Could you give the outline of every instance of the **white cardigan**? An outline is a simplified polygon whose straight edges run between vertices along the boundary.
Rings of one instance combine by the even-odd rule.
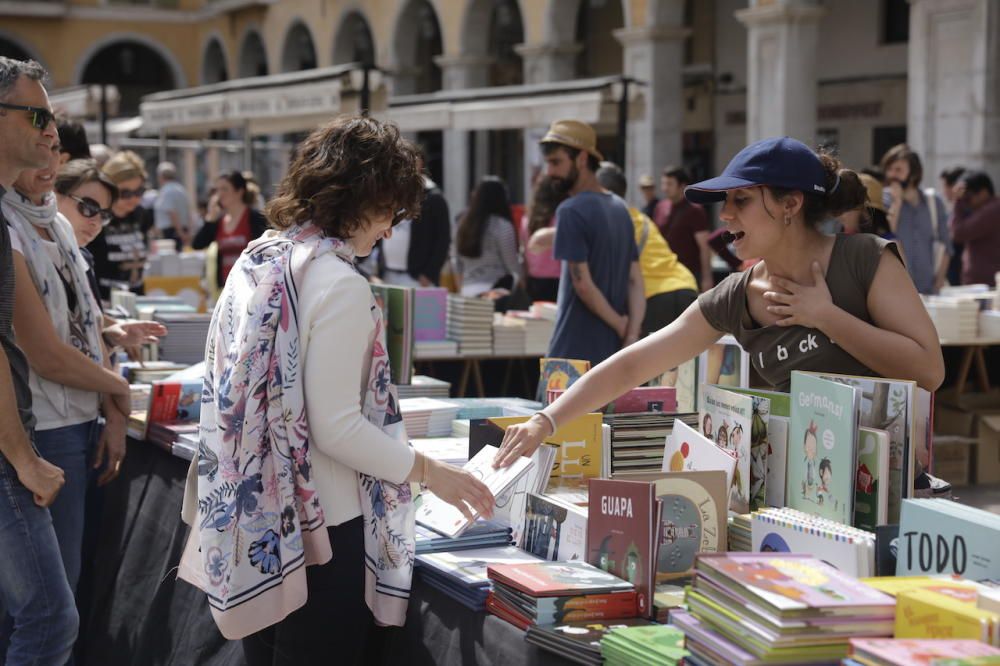
[[[356,473],[360,471],[399,484],[408,476],[414,462],[414,451],[404,443],[391,438],[362,416],[361,405],[369,373],[374,331],[372,295],[367,281],[335,255],[329,252],[310,263],[299,287],[299,328],[304,371],[304,388],[311,441],[310,453],[317,490],[327,525],[338,525],[362,514]]]

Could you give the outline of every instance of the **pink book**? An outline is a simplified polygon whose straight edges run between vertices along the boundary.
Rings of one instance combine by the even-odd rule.
[[[914,639],[850,639],[850,654],[876,663],[897,666],[930,666],[935,660],[944,658],[985,657],[1000,657],[1000,649],[976,640]]]
[[[676,388],[660,386],[648,387],[643,386],[632,389],[607,405],[603,412],[611,414],[653,412],[676,413],[677,407]],[[558,389],[552,389],[547,392],[549,405],[565,391]]]

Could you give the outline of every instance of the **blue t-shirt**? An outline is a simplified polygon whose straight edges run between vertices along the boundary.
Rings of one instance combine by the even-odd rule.
[[[557,218],[554,257],[562,262],[556,326],[548,353],[549,357],[589,360],[594,366],[621,349],[621,340],[615,331],[608,326],[579,299],[572,284],[568,262],[587,262],[594,283],[617,312],[627,315],[630,263],[639,260],[632,221],[626,204],[620,197],[609,193],[583,192],[564,201],[555,212]]]

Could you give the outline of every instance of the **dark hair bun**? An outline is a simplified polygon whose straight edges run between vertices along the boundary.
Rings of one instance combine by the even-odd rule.
[[[842,167],[840,162],[837,158],[825,153],[820,153],[819,158],[826,174],[827,195],[825,199],[826,208],[824,217],[836,217],[848,211],[854,210],[863,206],[867,199],[867,190],[855,171]]]

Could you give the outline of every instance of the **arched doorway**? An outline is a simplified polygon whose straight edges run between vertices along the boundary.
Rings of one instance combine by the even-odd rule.
[[[228,80],[228,70],[224,51],[220,41],[216,38],[212,38],[209,42],[205,50],[203,57],[201,79],[203,84],[210,84],[222,82]]]
[[[623,50],[621,45],[613,35],[613,31],[624,27],[624,18],[621,0],[580,0],[576,21],[576,42],[583,47],[577,56],[576,73],[578,79],[621,74],[623,70]]]
[[[130,116],[138,115],[141,98],[145,95],[176,88],[176,81],[171,67],[161,55],[148,46],[137,41],[121,40],[105,46],[99,50],[87,61],[80,80],[81,84],[112,84],[117,86],[120,98],[119,107],[119,115]]]
[[[28,60],[33,58],[28,51],[19,44],[12,40],[0,36],[0,56],[11,58],[17,60]]]
[[[289,30],[286,36],[282,52],[282,72],[296,72],[316,68],[317,64],[316,53],[312,37],[309,30],[303,22],[296,22]]]
[[[269,75],[266,52],[263,42],[258,32],[251,31],[246,34],[240,49],[238,75],[241,78]]]
[[[352,11],[343,20],[336,34],[334,45],[333,64],[343,64],[353,62],[358,62],[371,66],[375,66],[375,46],[373,37],[367,21],[360,12]]]
[[[434,62],[434,58],[443,52],[440,28],[436,13],[431,3],[426,0],[411,0],[399,16],[396,29],[395,44],[397,72],[394,78],[394,94],[415,94],[432,92],[441,89],[442,79],[440,67]]]

